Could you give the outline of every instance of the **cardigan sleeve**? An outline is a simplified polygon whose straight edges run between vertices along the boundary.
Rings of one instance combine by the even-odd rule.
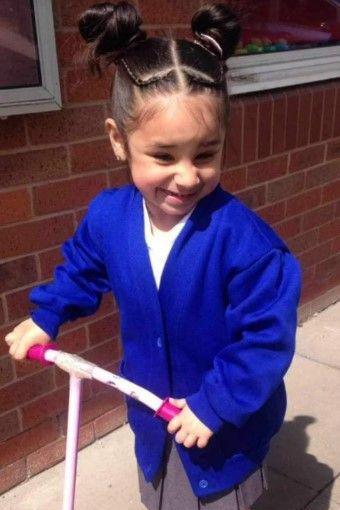
[[[249,417],[263,406],[282,381],[285,374],[292,360],[295,348],[295,338],[297,322],[297,307],[300,296],[301,278],[299,264],[289,251],[279,248],[273,248],[250,266],[234,275],[228,284],[228,294],[229,302],[225,314],[225,319],[231,331],[232,342],[219,352],[214,359],[212,369],[205,374],[199,391],[187,397],[187,404],[197,417],[213,431],[217,431],[225,422],[229,422],[240,428],[247,421]]]
[[[102,244],[99,237],[98,228],[98,222],[100,222],[100,202],[97,196],[90,204],[87,212],[80,223],[73,236],[62,245],[62,252],[64,256],[64,263],[56,267],[54,271],[54,278],[51,283],[46,284],[35,287],[29,294],[30,301],[39,306],[30,313],[32,320],[38,325],[54,340],[58,333],[59,327],[65,322],[92,314],[97,310],[101,302],[103,293],[111,291],[100,248]]]

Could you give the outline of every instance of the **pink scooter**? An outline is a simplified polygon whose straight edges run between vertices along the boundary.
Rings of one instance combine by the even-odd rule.
[[[162,400],[151,392],[113,373],[109,372],[86,360],[76,355],[67,353],[57,349],[55,343],[50,343],[46,345],[36,345],[30,348],[27,354],[28,359],[39,361],[43,365],[51,365],[55,364],[70,374],[69,398],[65,465],[65,475],[63,501],[63,505],[62,510],[74,510],[75,486],[77,463],[77,453],[79,430],[79,423],[82,383],[83,378],[94,379],[117,389],[144,404],[155,411],[155,416],[162,418],[168,422],[182,410],[170,404],[169,399]]]

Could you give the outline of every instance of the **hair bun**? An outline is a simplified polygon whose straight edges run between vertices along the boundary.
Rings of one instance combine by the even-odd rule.
[[[99,72],[100,70],[98,59],[103,56],[107,57],[111,55],[111,61],[117,58],[117,53],[127,48],[133,43],[135,44],[147,38],[147,33],[139,28],[142,23],[142,19],[134,6],[126,1],[120,1],[119,3],[113,4],[109,2],[97,3],[88,8],[80,17],[78,23],[80,34],[87,43],[91,43],[92,47],[91,53],[89,57],[89,63],[91,68],[96,67]]]
[[[201,44],[211,51],[222,60],[225,60],[233,54],[240,39],[241,33],[241,28],[238,16],[226,5],[221,3],[203,5],[194,15],[191,21],[192,32],[199,40]],[[222,49],[222,54],[219,50],[218,45]],[[210,38],[214,40],[212,42]]]

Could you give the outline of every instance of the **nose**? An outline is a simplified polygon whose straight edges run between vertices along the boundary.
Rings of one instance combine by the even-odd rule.
[[[180,164],[176,170],[175,177],[174,175],[174,180],[179,190],[180,191],[184,191],[189,192],[196,189],[200,183],[200,179],[198,173],[197,168],[189,162],[190,163],[184,164],[185,163]]]

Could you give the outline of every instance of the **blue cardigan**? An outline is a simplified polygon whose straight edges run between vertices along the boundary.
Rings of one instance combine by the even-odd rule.
[[[144,237],[142,196],[134,184],[102,191],[90,203],[87,213],[73,236],[63,244],[64,263],[56,267],[53,282],[33,288],[29,299],[39,306],[30,312],[32,319],[55,340],[62,323],[95,313],[100,304],[103,293],[112,291],[119,306],[124,355],[120,370],[122,375],[162,397],[187,398],[188,405],[201,421],[215,432],[206,448],[176,446],[194,493],[199,497],[214,494],[241,482],[257,469],[268,452],[270,440],[282,424],[286,408],[286,396],[283,378],[292,360],[295,346],[296,314],[300,293],[300,267],[284,243],[271,228],[237,199],[219,186],[199,202],[175,241],[165,265],[159,290],[156,286]],[[127,396],[128,419],[135,436],[136,457],[147,481],[152,480],[160,467],[167,437],[166,422],[154,417],[151,410]]]

